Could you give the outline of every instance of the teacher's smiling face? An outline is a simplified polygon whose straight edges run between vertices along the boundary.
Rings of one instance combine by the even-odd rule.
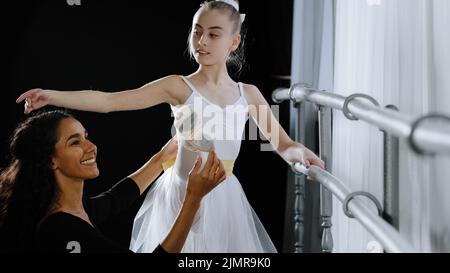
[[[58,128],[58,141],[55,146],[54,156],[52,160],[52,166],[56,179],[67,179],[84,181],[86,179],[91,179],[95,178],[100,174],[96,164],[97,148],[88,138],[88,134],[82,124],[78,120],[71,118],[62,119]]]

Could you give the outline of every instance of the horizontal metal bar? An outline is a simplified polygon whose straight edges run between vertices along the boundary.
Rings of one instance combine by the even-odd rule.
[[[369,102],[358,98],[348,102],[348,109],[354,117],[376,126],[380,129],[391,134],[403,139],[408,139],[411,133],[413,124],[418,119],[390,109],[382,108],[375,106]],[[290,89],[278,89],[273,92],[272,97],[275,102],[280,102],[286,100],[292,100],[296,102],[307,101],[318,105],[330,107],[342,111],[346,100],[346,97],[333,93],[306,88],[300,85],[297,85]],[[414,134],[413,140],[419,149],[430,153],[441,153],[450,154],[450,123],[449,126],[420,126]]]
[[[366,205],[360,200],[354,197],[348,204],[348,209],[355,218],[377,239],[387,252],[398,253],[418,252],[403,237],[396,229],[375,213]],[[312,166],[307,170],[302,164],[297,163],[292,167],[298,172],[311,177],[313,179],[328,189],[342,203],[351,192],[351,190],[341,181],[328,172],[316,166]]]

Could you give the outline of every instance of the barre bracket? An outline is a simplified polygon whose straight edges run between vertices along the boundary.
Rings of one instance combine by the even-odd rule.
[[[350,211],[348,209],[348,205],[351,200],[357,196],[365,196],[371,200],[376,206],[377,207],[379,216],[382,216],[383,214],[383,210],[381,204],[374,195],[371,194],[367,192],[362,191],[358,191],[350,194],[344,199],[343,204],[343,210],[345,214],[346,215],[350,218],[354,218],[354,217]]]
[[[343,111],[344,116],[350,120],[359,120],[349,111],[348,106],[348,104],[353,100],[357,98],[364,98],[368,100],[374,104],[376,106],[380,106],[378,102],[375,99],[368,95],[366,94],[358,93],[349,96],[345,99],[342,111]]]

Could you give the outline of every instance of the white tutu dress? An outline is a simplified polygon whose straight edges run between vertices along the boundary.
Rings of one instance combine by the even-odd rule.
[[[175,117],[175,122],[179,144],[177,156],[174,165],[165,171],[148,192],[146,197],[134,220],[130,248],[133,252],[152,252],[163,240],[167,235],[179,212],[184,199],[189,173],[193,166],[198,155],[201,155],[204,164],[207,156],[206,152],[193,151],[192,146],[207,144],[210,139],[219,158],[224,164],[227,174],[227,179],[204,197],[182,251],[188,253],[263,253],[276,252],[274,245],[248,201],[239,181],[232,173],[233,164],[239,153],[242,137],[248,117],[248,105],[243,93],[243,86],[239,82],[240,98],[233,104],[223,108],[211,103],[197,91],[187,78],[181,77],[192,90],[192,94],[183,106],[171,107]],[[196,127],[203,129],[201,134],[202,138],[192,143],[180,129],[177,119],[183,107],[190,107],[198,115],[194,122]]]

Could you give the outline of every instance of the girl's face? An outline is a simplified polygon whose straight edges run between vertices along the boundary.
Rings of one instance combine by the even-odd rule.
[[[234,32],[234,25],[226,12],[222,12],[218,10],[206,10],[202,9],[194,16],[191,36],[190,41],[191,50],[196,61],[201,65],[206,65],[225,64],[231,52],[238,48],[240,41],[240,34]]]
[[[58,141],[55,146],[55,153],[53,159],[53,171],[61,176],[69,178],[82,179],[92,179],[97,177],[99,173],[96,162],[97,148],[87,137],[87,133],[86,131],[80,122],[72,118],[67,118],[62,120],[61,119],[58,129]]]

